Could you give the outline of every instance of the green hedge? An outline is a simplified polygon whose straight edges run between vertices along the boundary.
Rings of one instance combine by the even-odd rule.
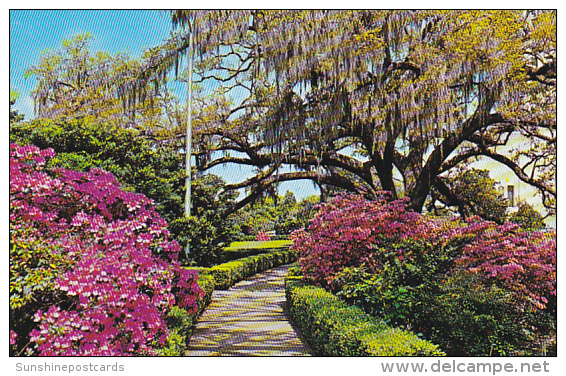
[[[221,262],[224,263],[231,261],[237,260],[251,256],[254,256],[259,254],[270,253],[280,251],[288,250],[289,246],[288,245],[284,245],[279,247],[265,248],[225,248],[222,252],[220,256]]]
[[[214,278],[208,274],[199,272],[197,282],[204,291],[204,297],[197,301],[198,310],[190,315],[187,311],[176,306],[172,307],[166,318],[167,325],[169,329],[169,334],[166,346],[156,352],[158,356],[183,356],[187,350],[189,341],[194,329],[196,322],[204,310],[211,302],[214,289]],[[198,270],[207,268],[191,268]]]
[[[288,312],[313,350],[320,356],[437,356],[446,355],[436,345],[419,338],[414,334],[398,328],[391,328],[381,321],[367,314],[357,307],[350,306],[322,288],[303,284],[302,277],[292,276],[286,279],[285,286]]]
[[[255,274],[271,268],[290,263],[296,260],[297,257],[296,252],[289,249],[278,249],[269,252],[243,258],[218,265],[209,268],[205,273],[212,275],[215,281],[215,289],[225,290],[229,288],[240,281]]]

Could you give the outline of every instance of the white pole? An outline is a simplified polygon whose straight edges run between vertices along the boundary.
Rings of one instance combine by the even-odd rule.
[[[192,142],[192,84],[193,62],[193,34],[191,29],[189,36],[189,59],[188,78],[187,113],[186,143],[186,185],[185,208],[185,216],[188,217],[191,215],[191,172]],[[189,242],[187,242],[186,252],[187,256],[189,252]]]

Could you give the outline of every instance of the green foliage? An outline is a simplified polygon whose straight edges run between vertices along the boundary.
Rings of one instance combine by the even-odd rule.
[[[285,234],[289,234],[294,231],[306,227],[310,219],[312,219],[316,213],[317,210],[315,206],[320,202],[319,196],[315,195],[304,198],[293,206],[286,216],[284,216],[276,223],[275,229],[278,233]],[[291,192],[289,191],[287,195]]]
[[[250,256],[269,252],[277,250],[284,250],[289,248],[291,242],[287,240],[277,240],[271,241],[260,242],[256,241],[242,242],[232,242],[229,247],[223,249],[220,255],[220,262],[226,262],[239,259]]]
[[[204,266],[210,266],[221,260],[222,247],[234,239],[235,234],[231,233],[234,227],[232,218],[225,219],[221,214],[235,200],[237,193],[221,191],[224,181],[218,176],[209,174],[200,176],[192,180],[192,200],[191,217],[179,217],[170,222],[170,230],[184,250],[189,240],[190,242],[189,254],[187,255],[189,263]]]
[[[215,282],[213,276],[207,273],[207,269],[201,268],[202,274],[199,270],[199,276],[197,282],[204,292],[204,296],[199,302],[198,306],[198,310],[195,316],[199,316],[210,303],[212,299],[212,295],[214,291],[215,287]],[[196,317],[193,321],[193,323],[196,323]]]
[[[93,167],[99,167],[114,174],[124,189],[142,193],[155,202],[156,209],[168,221],[183,214],[181,195],[184,181],[181,169],[182,157],[173,149],[153,145],[137,131],[124,129],[108,124],[75,120],[35,120],[28,123],[21,123],[10,127],[10,141],[21,145],[34,144],[41,148],[53,148],[57,156],[51,160],[50,165],[87,172]]]
[[[162,133],[164,129],[170,129],[172,125],[167,123],[174,117],[165,115],[171,115],[171,97],[166,91],[166,86],[156,85],[152,82],[145,85],[134,85],[136,71],[140,66],[140,62],[129,58],[124,52],[114,55],[103,52],[91,52],[90,45],[93,37],[89,32],[63,40],[61,48],[44,53],[35,65],[26,70],[25,77],[35,76],[37,84],[32,93],[34,99],[36,113],[43,118],[61,118],[74,119],[81,118],[90,122],[103,120],[121,127],[133,127],[157,134]],[[126,85],[136,93],[126,93],[121,85]]]
[[[359,267],[347,267],[337,274],[331,286],[338,296],[348,302],[356,305],[373,315],[381,318],[390,325],[410,327],[421,304],[420,295],[427,291],[431,283],[438,281],[453,267],[455,258],[461,253],[461,248],[465,242],[465,237],[454,237],[444,244],[431,244],[415,239],[406,239],[394,241],[390,241],[375,249],[372,259],[378,261],[382,266],[378,273],[369,271],[363,264]],[[400,259],[397,255],[403,250],[404,257]]]
[[[167,326],[169,330],[169,336],[166,345],[162,348],[158,350],[156,355],[163,356],[183,356],[187,350],[190,339],[194,330],[195,324],[200,316],[212,300],[212,295],[214,291],[215,285],[213,276],[207,273],[208,269],[204,268],[191,268],[188,270],[198,270],[198,276],[197,283],[204,292],[202,298],[197,299],[197,309],[194,313],[190,313],[176,306],[171,309],[166,318]]]
[[[429,253],[432,257],[420,258],[420,262],[409,263],[397,262],[387,264],[380,273],[370,273],[362,267],[345,269],[337,275],[333,285],[338,297],[349,303],[354,304],[373,316],[383,319],[388,325],[406,327],[437,344],[450,356],[541,355],[545,352],[552,352],[555,345],[556,317],[554,305],[543,310],[529,310],[519,309],[520,305],[514,292],[502,289],[494,285],[484,285],[477,276],[467,273],[447,274],[454,259],[471,238],[465,236],[455,237],[438,252]]]
[[[451,356],[483,356],[542,355],[546,352],[551,352],[556,343],[552,338],[556,330],[556,321],[548,311],[527,311],[517,310],[516,297],[510,292],[494,286],[487,287],[477,281],[473,275],[457,274],[432,287],[418,297],[420,304],[418,314],[413,321],[415,330],[419,330],[434,342],[438,344]],[[532,347],[537,343],[544,343],[544,345],[537,348]]]
[[[305,286],[299,277],[292,277],[286,280],[286,294],[289,314],[318,356],[384,356],[445,355],[438,347],[404,330],[388,327],[385,323],[365,313],[359,308],[347,305],[336,297],[321,288],[313,286]]]
[[[546,207],[554,211],[556,194],[556,11],[534,10],[284,10],[268,11],[255,9],[246,11],[180,10],[172,12],[173,24],[185,39],[192,23],[199,56],[194,72],[222,84],[223,91],[234,90],[243,82],[252,80],[255,84],[243,100],[245,107],[218,97],[208,102],[202,112],[214,114],[198,125],[204,150],[211,151],[205,167],[235,163],[255,167],[254,177],[236,186],[250,188],[250,201],[282,181],[309,179],[322,188],[332,186],[372,197],[380,190],[392,191],[393,197],[410,197],[412,208],[420,213],[434,186],[448,196],[455,194],[443,180],[446,172],[482,157],[511,168],[519,179],[539,189]],[[187,54],[188,44],[179,44],[179,34],[147,56],[149,68],[160,73],[177,66],[178,60]],[[495,211],[482,210],[482,214],[501,221],[500,204]],[[287,173],[278,168],[283,165],[291,167]],[[232,72],[228,83],[224,72]],[[259,48],[269,53],[257,54]],[[144,74],[140,80],[150,81]]]
[[[497,186],[495,181],[489,177],[489,171],[472,168],[470,169],[460,170],[456,175],[449,179],[452,189],[453,194],[457,196],[462,202],[463,209],[468,215],[473,214],[477,215],[487,220],[493,221],[500,224],[505,222],[508,203],[506,198],[497,190]]]
[[[264,249],[269,249],[287,247],[291,245],[293,241],[287,240],[272,240],[268,241],[238,241],[230,243],[229,247],[225,248],[225,251],[232,251],[250,249],[255,249],[259,250]]]
[[[17,92],[13,91],[10,91],[9,106],[9,124],[16,123],[20,122],[24,120],[24,116],[23,114],[19,114],[17,110],[12,109],[12,107],[15,103],[19,96]]]
[[[542,215],[526,202],[521,202],[519,205],[518,210],[509,216],[509,221],[518,224],[523,230],[530,231],[535,231],[540,230],[545,228],[545,224]]]

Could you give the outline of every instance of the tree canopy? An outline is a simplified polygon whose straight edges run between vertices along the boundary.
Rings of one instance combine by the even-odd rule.
[[[39,60],[38,64],[26,69],[26,77],[36,76],[38,83],[32,94],[34,99],[36,115],[41,118],[53,118],[82,119],[88,121],[100,121],[125,128],[136,128],[152,134],[167,134],[169,129],[178,125],[177,99],[168,92],[166,85],[158,85],[150,80],[142,86],[135,84],[140,66],[140,62],[123,53],[114,55],[104,52],[92,52],[90,47],[93,35],[84,33],[63,41],[61,49],[46,52]]]
[[[453,196],[443,174],[464,162],[483,156],[508,166],[521,180],[538,188],[547,209],[555,208],[556,86],[556,12],[530,11],[307,11],[174,11],[171,16],[177,28],[169,42],[153,51],[144,66],[144,72],[161,72],[179,64],[179,60],[188,53],[188,35],[193,30],[196,46],[195,78],[197,82],[218,81],[223,95],[207,98],[208,103],[195,125],[201,153],[207,156],[198,168],[205,170],[220,164],[235,163],[257,167],[257,174],[241,183],[227,185],[226,190],[252,186],[250,194],[236,205],[236,209],[254,200],[271,185],[285,180],[306,179],[359,192],[374,198],[380,189],[411,198],[411,208],[421,211],[433,186],[450,200]],[[511,150],[509,140],[522,139],[525,147]]]
[[[554,11],[480,10],[424,11],[313,11],[285,11],[171,11],[174,28],[169,39],[161,46],[146,51],[141,61],[130,65],[123,77],[111,81],[114,92],[129,109],[158,97],[165,86],[168,72],[174,69],[182,80],[187,79],[178,70],[187,54],[195,57],[194,76],[197,92],[193,123],[198,169],[204,171],[218,165],[237,164],[255,167],[255,174],[242,182],[225,185],[224,190],[248,189],[248,196],[225,211],[227,215],[258,199],[266,191],[283,181],[309,179],[320,186],[344,189],[375,198],[383,190],[392,192],[392,197],[409,197],[412,209],[421,212],[433,189],[441,193],[448,205],[459,207],[461,203],[449,185],[449,171],[483,156],[506,166],[522,180],[537,189],[547,210],[554,213],[556,202],[556,15]],[[184,121],[176,121],[178,140],[184,133]],[[195,42],[194,52],[189,49],[191,32]],[[94,82],[89,84],[103,88],[106,81]],[[73,69],[76,80],[80,79],[80,69]]]

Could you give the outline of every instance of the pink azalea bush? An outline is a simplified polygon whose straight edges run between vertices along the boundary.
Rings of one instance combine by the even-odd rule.
[[[375,272],[381,268],[379,253],[383,246],[388,246],[397,241],[410,240],[418,242],[437,238],[440,234],[440,227],[433,222],[418,214],[406,209],[407,200],[387,201],[387,193],[383,192],[379,200],[369,201],[354,195],[339,195],[327,203],[320,204],[318,213],[309,223],[308,230],[302,229],[292,233],[293,247],[300,255],[299,263],[302,267],[304,276],[313,280],[318,284],[329,285],[337,274],[346,267],[366,265],[370,272]],[[395,251],[397,259],[402,260],[407,257],[406,250],[401,247]]]
[[[511,223],[500,225],[491,222],[483,221],[476,217],[468,220],[466,225],[456,230],[454,234],[461,235],[471,234],[473,238],[463,248],[463,253],[456,261],[457,265],[471,273],[480,275],[486,283],[491,282],[514,292],[523,298],[523,303],[538,308],[545,308],[550,296],[556,296],[556,234],[554,230],[546,233],[538,231],[534,232],[527,232],[520,230],[518,225]]]
[[[189,312],[196,310],[196,300],[204,294],[196,282],[197,272],[182,269],[177,260],[180,249],[177,243],[168,239],[167,224],[155,211],[150,200],[142,195],[122,190],[113,175],[100,169],[92,169],[88,174],[57,168],[46,170],[46,161],[55,155],[52,149],[41,150],[34,146],[20,146],[12,144],[10,148],[10,306],[13,313],[33,312],[34,327],[29,332],[31,319],[11,317],[10,344],[27,353],[50,356],[59,355],[151,355],[167,343],[168,329],[165,318],[172,307],[177,306]]]
[[[256,236],[256,240],[259,241],[269,241],[270,239],[269,235],[264,231],[259,231]]]
[[[556,295],[556,232],[521,232],[515,224],[497,225],[493,223],[472,218],[462,225],[447,224],[408,210],[406,200],[387,201],[387,194],[383,193],[379,200],[369,201],[355,195],[339,195],[327,203],[321,204],[318,213],[310,222],[307,229],[298,230],[292,234],[293,248],[299,252],[299,260],[304,276],[317,284],[330,288],[334,280],[346,268],[363,266],[366,273],[379,273],[391,254],[395,259],[393,264],[402,265],[421,259],[445,261],[447,257],[453,257],[452,267],[447,273],[466,273],[478,276],[481,283],[487,286],[494,284],[515,293],[524,305],[536,308],[545,308],[549,298]],[[447,256],[446,245],[457,242],[459,238],[466,240],[457,248],[457,256]],[[415,252],[428,252],[432,254],[424,256]]]

